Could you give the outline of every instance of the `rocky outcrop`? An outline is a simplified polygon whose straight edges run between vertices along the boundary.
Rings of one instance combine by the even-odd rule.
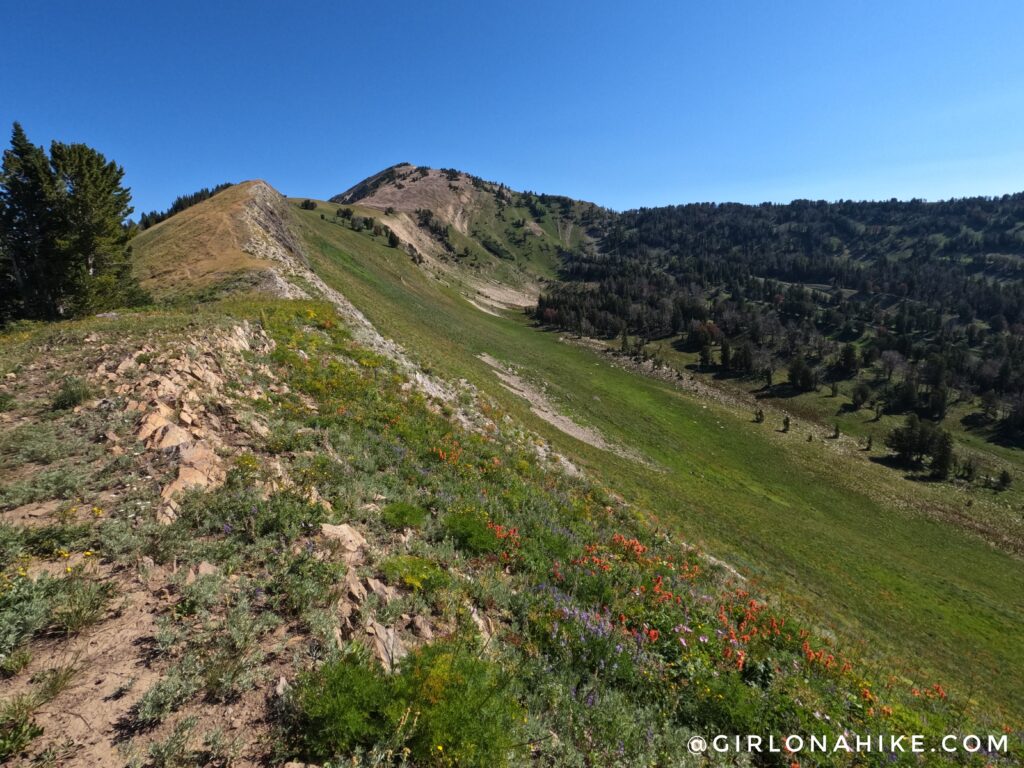
[[[165,524],[174,521],[178,510],[177,498],[190,488],[213,488],[224,482],[226,471],[222,455],[251,439],[250,432],[261,432],[262,425],[250,419],[244,423],[234,406],[236,396],[227,391],[227,383],[244,366],[243,353],[267,354],[273,347],[273,342],[259,329],[243,323],[205,336],[190,337],[175,353],[160,353],[147,345],[119,361],[103,361],[94,374],[114,386],[114,392],[124,399],[126,412],[137,414],[135,438],[144,445],[153,465],[164,468],[169,479],[161,489],[157,519]],[[259,396],[261,392],[252,389],[244,394]],[[111,448],[121,451],[114,437]]]

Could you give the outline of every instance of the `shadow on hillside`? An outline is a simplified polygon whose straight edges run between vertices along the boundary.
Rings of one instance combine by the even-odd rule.
[[[943,482],[943,481],[933,477],[925,471],[924,465],[919,462],[909,465],[895,456],[890,454],[879,456],[870,456],[869,461],[880,465],[903,474],[903,478],[914,482],[931,483]]]
[[[989,442],[1003,447],[1016,448],[1024,448],[1024,432],[1012,428],[996,420],[986,416],[982,412],[974,411],[960,418],[960,424],[965,430],[982,438]]]
[[[753,392],[754,396],[758,399],[790,399],[806,393],[797,387],[793,386],[787,382],[785,383],[770,385],[765,385]]]

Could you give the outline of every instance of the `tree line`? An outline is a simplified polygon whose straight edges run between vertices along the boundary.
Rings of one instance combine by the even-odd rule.
[[[210,198],[234,184],[230,182],[225,182],[210,188],[205,187],[195,192],[185,195],[178,196],[165,211],[152,211],[142,214],[138,223],[139,230],[144,230],[157,224],[176,214]]]
[[[595,246],[563,252],[561,280],[540,296],[535,317],[542,324],[592,336],[636,338],[639,345],[669,337],[681,347],[698,352],[701,365],[732,375],[759,377],[771,388],[778,370],[788,370],[788,386],[804,391],[857,375],[867,368],[877,374],[859,389],[857,408],[869,401],[887,412],[914,413],[925,419],[940,419],[956,399],[978,400],[983,416],[999,420],[1001,430],[1024,430],[1024,280],[1024,193],[999,197],[966,198],[934,203],[921,201],[849,202],[796,201],[787,205],[698,204],[631,211],[609,218]]]

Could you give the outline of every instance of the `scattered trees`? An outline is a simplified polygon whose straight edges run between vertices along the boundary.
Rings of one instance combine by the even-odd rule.
[[[1024,399],[1024,240],[1024,193],[990,198],[967,198],[928,204],[922,201],[832,202],[800,200],[786,205],[687,205],[629,211],[606,220],[599,248],[578,248],[563,253],[562,282],[550,286],[539,299],[537,317],[546,324],[612,337],[626,324],[649,341],[677,336],[680,344],[699,353],[704,344],[720,345],[720,370],[772,381],[774,369],[759,364],[772,357],[790,369],[789,381],[798,392],[816,390],[826,369],[829,381],[859,378],[867,368],[885,387],[874,400],[889,412],[941,419],[954,401],[980,395],[986,414],[1002,413],[1001,431],[1024,433],[1024,406],[1015,420],[1011,407],[997,407]],[[864,387],[857,387],[855,407],[864,406]]]

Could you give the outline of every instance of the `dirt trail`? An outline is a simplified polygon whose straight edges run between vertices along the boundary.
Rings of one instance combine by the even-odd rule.
[[[501,317],[501,315],[489,308],[482,305],[476,301],[472,298],[465,296],[466,300],[475,308],[480,311],[486,314],[496,317]]]
[[[584,443],[634,461],[646,463],[644,459],[634,452],[610,442],[596,430],[579,424],[557,411],[544,393],[514,373],[500,362],[488,354],[482,353],[477,356],[493,369],[505,388],[529,402],[533,413],[562,432]]]

